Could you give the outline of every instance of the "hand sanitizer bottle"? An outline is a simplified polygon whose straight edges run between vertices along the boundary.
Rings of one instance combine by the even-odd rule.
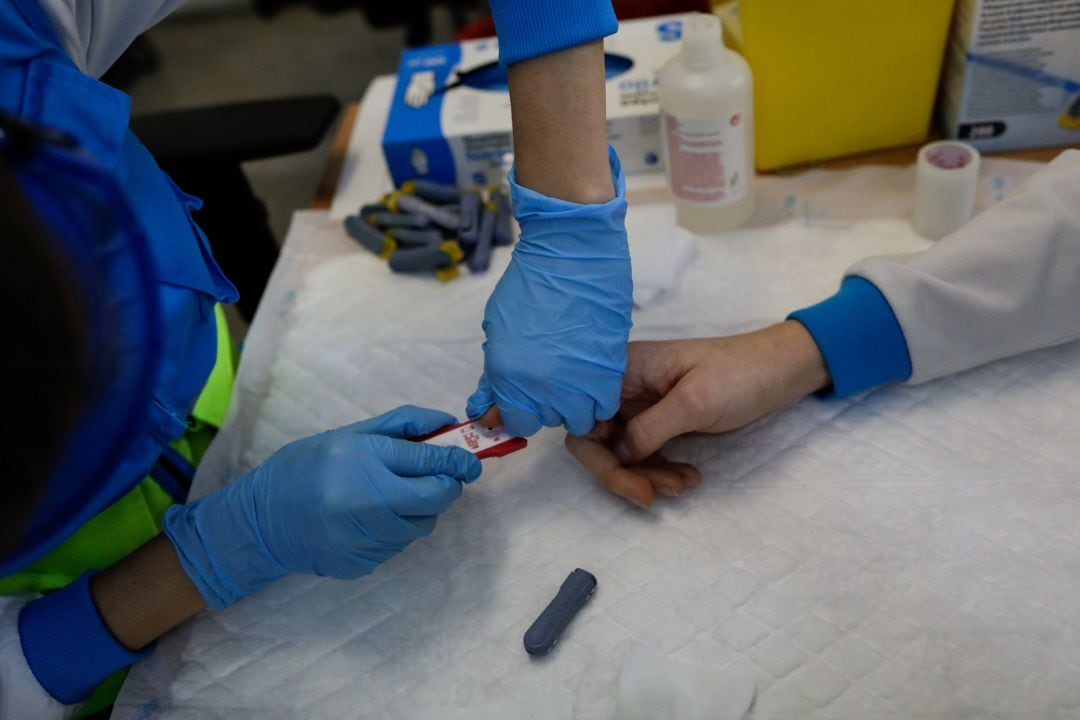
[[[754,206],[752,183],[754,172],[752,81],[750,68],[741,56],[723,45],[719,18],[708,14],[695,14],[683,22],[681,51],[661,68],[659,83],[659,97],[667,178],[676,203],[678,224],[697,234],[712,234],[741,225],[752,215]]]

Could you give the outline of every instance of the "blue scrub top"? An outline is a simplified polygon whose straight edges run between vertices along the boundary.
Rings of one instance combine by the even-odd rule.
[[[92,517],[129,492],[147,475],[165,445],[185,432],[188,415],[211,372],[216,358],[215,302],[235,302],[239,295],[214,261],[206,238],[190,216],[201,204],[173,183],[129,129],[130,100],[126,95],[80,72],[67,56],[36,0],[10,0],[0,4],[0,108],[35,125],[60,130],[72,135],[99,166],[112,175],[139,222],[152,259],[153,285],[163,331],[163,352],[152,394],[145,398],[145,419],[102,478],[68,471],[53,478],[16,552],[0,561],[0,576],[15,572],[48,553]],[[106,432],[113,417],[91,418]]]

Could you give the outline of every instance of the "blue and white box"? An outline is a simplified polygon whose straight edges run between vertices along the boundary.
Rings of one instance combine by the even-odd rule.
[[[961,0],[956,5],[942,83],[939,108],[946,136],[963,139],[983,151],[999,151],[1080,143],[1080,2],[1073,0]]]
[[[406,50],[400,61],[396,91],[383,138],[383,150],[395,184],[411,179],[424,178],[465,187],[498,182],[505,176],[512,158],[511,115],[504,68],[498,65],[498,44],[495,38]],[[659,69],[679,50],[683,14],[623,22],[617,34],[605,39],[608,139],[618,152],[626,173],[662,171],[659,107],[657,89]],[[572,122],[572,108],[567,108],[568,120]]]

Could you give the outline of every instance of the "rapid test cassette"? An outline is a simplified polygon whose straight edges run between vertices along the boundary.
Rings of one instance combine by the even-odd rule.
[[[501,427],[487,429],[477,422],[469,421],[463,423],[442,428],[428,435],[416,439],[416,441],[442,446],[454,446],[463,448],[473,453],[480,459],[503,457],[526,447],[528,443],[526,438],[509,436]]]

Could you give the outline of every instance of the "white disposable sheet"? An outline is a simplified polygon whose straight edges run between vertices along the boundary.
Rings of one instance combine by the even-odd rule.
[[[475,708],[520,707],[531,698],[569,694],[576,719],[612,719],[623,657],[637,643],[680,662],[721,669],[737,664],[753,673],[757,690],[749,718],[1076,718],[1080,710],[1080,346],[1072,344],[1003,361],[927,385],[887,387],[844,402],[813,399],[735,433],[677,441],[671,453],[702,468],[702,486],[645,512],[607,494],[567,455],[559,431],[543,431],[523,453],[485,463],[485,474],[441,520],[435,532],[369,577],[350,583],[306,577],[289,578],[217,615],[203,614],[167,637],[130,673],[114,717],[124,720],[170,718],[426,718]],[[491,273],[442,284],[429,278],[395,276],[322,213],[299,213],[246,344],[230,418],[199,471],[196,494],[211,491],[261,461],[286,441],[412,402],[460,412],[481,368],[482,307],[510,253],[499,248]],[[697,256],[676,287],[634,317],[637,339],[715,335],[758,327],[833,293],[846,266],[866,255],[924,249],[903,217],[911,211],[912,168],[864,168],[766,179],[758,187],[759,210],[750,228],[715,239],[697,239]],[[575,566],[596,574],[599,588],[549,656],[531,660],[522,649],[522,635]],[[979,188],[981,208],[1033,170],[1032,166],[988,159]]]
[[[635,645],[626,652],[619,681],[615,720],[740,720],[750,708],[754,697],[755,685],[753,674],[740,663],[721,668],[680,662],[642,645]]]
[[[696,255],[696,240],[689,231],[676,226],[675,206],[670,203],[655,203],[634,206],[628,212],[628,224],[633,230],[628,239],[633,262],[633,299],[635,307],[644,308],[678,287],[683,274]]]

